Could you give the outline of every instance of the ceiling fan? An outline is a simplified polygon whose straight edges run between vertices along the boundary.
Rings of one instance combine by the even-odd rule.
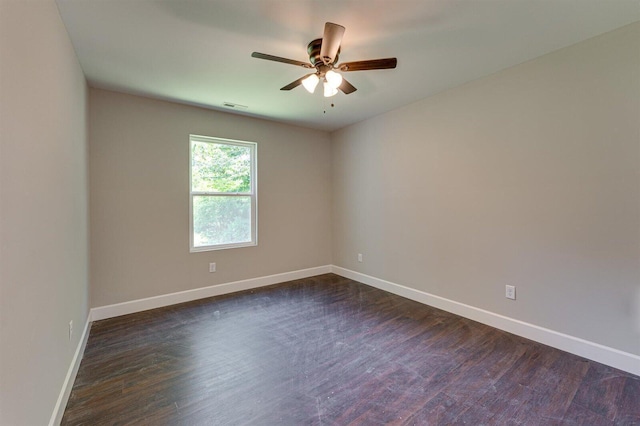
[[[389,58],[357,61],[338,64],[338,60],[341,49],[341,43],[346,27],[330,22],[325,24],[323,37],[311,41],[307,47],[310,63],[280,57],[257,52],[252,53],[251,57],[295,65],[310,69],[316,68],[315,73],[310,73],[281,88],[280,90],[290,90],[302,84],[310,93],[314,92],[318,82],[323,81],[325,97],[334,96],[339,90],[346,94],[354,93],[357,89],[345,79],[337,71],[345,72],[395,68],[397,64],[397,58]]]

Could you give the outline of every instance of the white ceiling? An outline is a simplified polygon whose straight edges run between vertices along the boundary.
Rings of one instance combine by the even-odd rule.
[[[56,0],[89,85],[233,112],[222,104],[228,102],[249,106],[244,114],[325,130],[334,130],[407,104],[453,87],[622,26],[640,19],[640,0],[209,0]],[[253,51],[304,61],[308,60],[305,47],[312,39],[321,37],[326,20],[346,26],[340,62],[389,57],[398,57],[397,69],[344,73],[345,77],[358,89],[354,94],[324,98],[319,89],[312,96],[301,86],[289,92],[278,89],[309,72],[301,67],[251,58]]]

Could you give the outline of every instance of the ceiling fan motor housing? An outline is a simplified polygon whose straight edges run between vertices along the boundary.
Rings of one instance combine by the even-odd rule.
[[[322,38],[318,38],[310,42],[307,47],[307,51],[309,55],[309,59],[312,65],[317,68],[325,64],[320,54],[321,50],[322,42]],[[339,48],[332,63],[333,64],[337,63],[339,58],[340,48]]]

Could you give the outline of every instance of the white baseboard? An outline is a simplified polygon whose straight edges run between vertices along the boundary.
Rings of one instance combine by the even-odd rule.
[[[270,285],[293,280],[329,273],[331,272],[331,265],[326,265],[318,267],[266,276],[205,287],[141,299],[110,305],[94,308],[91,309],[90,315],[91,321],[96,321],[119,316],[143,311],[204,298],[232,293]]]
[[[334,273],[418,302],[444,310],[461,316],[550,346],[640,376],[640,356],[562,333],[438,296],[334,265],[327,265],[318,267],[233,282],[120,303],[91,309],[89,317],[90,322],[214,296],[222,295],[327,273]]]
[[[640,356],[622,351],[596,343],[531,324],[468,305],[364,274],[333,265],[331,271],[336,274],[418,302],[441,309],[522,337],[610,366],[640,376]]]
[[[87,317],[81,337],[70,365],[53,412],[49,422],[49,426],[56,426],[60,424],[69,398],[72,390],[73,386],[87,343],[91,323],[89,314]]]

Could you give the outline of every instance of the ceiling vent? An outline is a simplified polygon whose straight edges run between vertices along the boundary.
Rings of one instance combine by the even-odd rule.
[[[223,104],[222,105],[227,108],[242,110],[244,110],[248,109],[248,106],[237,104],[229,102],[223,102]]]

